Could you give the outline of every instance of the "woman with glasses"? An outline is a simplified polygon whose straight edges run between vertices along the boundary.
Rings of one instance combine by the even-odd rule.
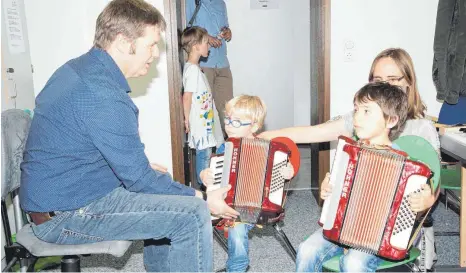
[[[407,135],[414,135],[422,137],[429,141],[438,152],[440,157],[440,144],[438,134],[433,124],[430,120],[425,119],[426,106],[422,101],[417,86],[417,81],[412,60],[408,53],[404,50],[400,48],[390,48],[383,51],[376,56],[371,67],[368,78],[369,82],[379,82],[383,81],[401,87],[408,94],[408,114],[406,124],[400,136]],[[336,117],[322,124],[311,126],[293,127],[277,130],[264,132],[257,137],[268,139],[280,136],[285,136],[297,143],[315,143],[332,141],[337,140],[338,136],[343,135],[349,137],[353,137],[353,110],[344,115]],[[430,270],[436,258],[434,247],[434,240],[431,217],[429,217],[423,225],[430,228],[424,229],[426,236],[421,239],[428,238],[426,244],[427,251],[422,251],[422,255],[426,255],[419,261],[425,261],[425,267]],[[438,194],[433,194],[415,200],[410,204],[418,211],[423,211],[432,206],[436,201]]]

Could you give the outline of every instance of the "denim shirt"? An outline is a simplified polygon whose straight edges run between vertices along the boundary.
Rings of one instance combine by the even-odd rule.
[[[66,63],[54,73],[36,99],[36,107],[24,153],[24,160],[21,166],[21,176],[20,199],[24,210],[36,212],[61,211],[78,209],[107,194],[121,185],[130,191],[159,194],[194,195],[194,190],[172,180],[170,175],[152,170],[144,151],[144,145],[141,141],[138,130],[138,109],[129,96],[130,88],[122,72],[109,54],[100,49],[92,48],[89,52]]]
[[[201,0],[201,6],[192,25],[195,26],[204,27],[211,36],[216,37],[219,35],[223,27],[229,27],[229,26],[225,2],[222,0]],[[229,62],[227,56],[227,48],[225,39],[222,39],[222,45],[217,48],[211,47],[207,58],[200,58],[200,66],[212,68],[224,68],[229,67]],[[186,0],[186,20],[189,21],[194,13],[195,7],[195,0]]]

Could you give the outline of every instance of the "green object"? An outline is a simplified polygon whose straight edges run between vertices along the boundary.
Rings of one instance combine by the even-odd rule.
[[[414,247],[409,251],[409,257],[403,260],[399,261],[393,261],[383,260],[379,266],[378,266],[377,270],[382,270],[391,268],[409,263],[415,260],[420,254],[420,250]],[[326,261],[323,265],[323,269],[334,272],[339,272],[340,270],[339,262],[341,255],[333,256],[330,260]]]
[[[461,187],[461,178],[460,167],[459,169],[457,165],[450,166],[446,165],[448,166],[443,166],[441,170],[441,186],[439,186],[443,189],[455,190],[459,190]]]
[[[45,270],[58,267],[61,265],[61,260],[62,256],[52,256],[50,257],[45,257],[39,258],[36,262],[34,266],[34,271],[37,272],[44,270]],[[18,261],[15,266],[13,266],[11,270],[14,272],[18,272],[20,271],[20,267]]]
[[[439,155],[435,149],[428,141],[421,137],[412,135],[400,137],[393,142],[400,147],[400,149],[408,154],[410,158],[423,163],[427,165],[433,173],[432,182],[434,192],[438,188],[440,180],[441,169]]]

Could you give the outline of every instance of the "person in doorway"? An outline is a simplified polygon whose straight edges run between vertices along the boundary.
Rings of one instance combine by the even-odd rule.
[[[202,57],[207,57],[209,53],[208,34],[206,30],[200,27],[189,27],[183,31],[181,38],[181,43],[183,48],[188,54],[188,59],[184,66],[183,77],[184,94],[183,95],[183,105],[185,121],[185,129],[188,134],[189,147],[196,150],[196,155],[195,166],[198,185],[202,185],[202,181],[200,178],[200,172],[209,166],[209,162],[212,150],[217,144],[215,137],[215,130],[221,130],[218,118],[218,114],[213,100],[210,86],[206,77],[199,67],[199,59]]]
[[[224,0],[210,0],[208,1],[186,0],[186,20],[192,20],[194,26],[204,27],[208,33],[208,43],[211,46],[209,56],[200,59],[200,66],[207,78],[212,91],[213,97],[218,109],[220,121],[224,120],[225,103],[233,97],[233,88],[232,75],[227,55],[227,47],[226,43],[232,39],[232,32],[229,25],[226,7]],[[221,122],[222,130],[226,136],[224,124]],[[196,14],[196,2],[199,2],[198,12]]]
[[[138,109],[129,96],[130,88],[126,79],[146,75],[150,66],[158,56],[158,43],[167,23],[158,10],[143,0],[114,0],[107,5],[97,18],[94,45],[87,53],[66,63],[56,70],[36,99],[36,107],[25,149],[21,176],[20,199],[22,207],[32,218],[32,228],[35,235],[43,241],[59,244],[80,244],[111,240],[145,240],[169,238],[171,245],[160,250],[157,245],[147,244],[144,248],[144,264],[147,271],[212,271],[212,230],[210,213],[219,214],[226,218],[234,218],[239,214],[224,203],[223,194],[228,191],[228,187],[207,193],[195,190],[172,180],[169,174],[152,169],[144,151],[138,131]]]

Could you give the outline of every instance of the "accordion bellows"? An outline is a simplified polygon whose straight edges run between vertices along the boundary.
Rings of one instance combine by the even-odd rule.
[[[420,191],[422,184],[428,183],[432,173],[428,166],[422,163],[408,159],[407,154],[387,147],[379,148],[364,145],[345,137],[340,136],[330,178],[330,184],[333,185],[332,194],[325,200],[320,220],[323,230],[324,237],[331,241],[392,260],[400,260],[405,258],[417,230],[416,221],[417,214],[410,209],[408,198],[410,194]]]

